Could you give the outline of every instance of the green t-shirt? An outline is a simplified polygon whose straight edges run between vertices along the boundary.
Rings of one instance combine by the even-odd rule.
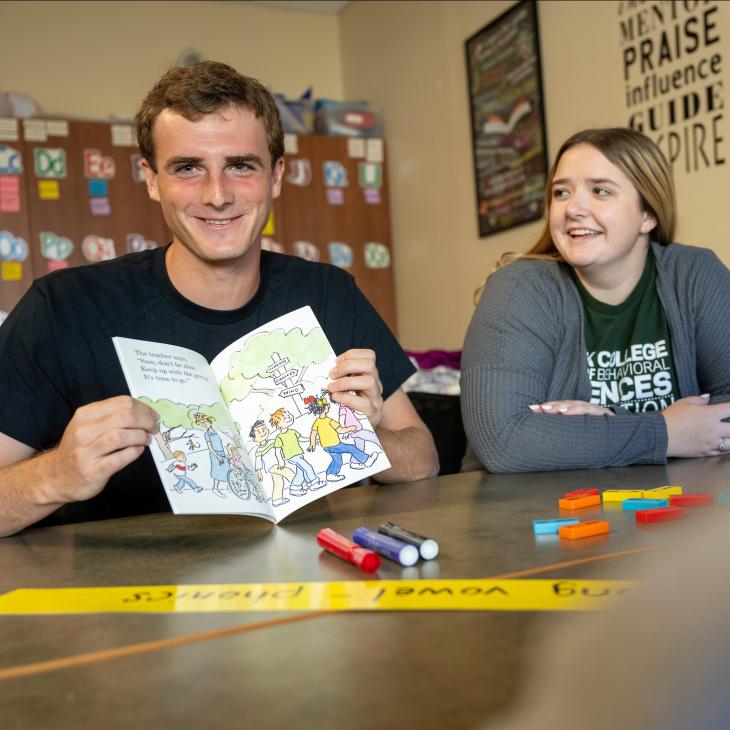
[[[284,459],[290,459],[291,457],[304,453],[299,442],[300,435],[295,429],[288,429],[285,431],[280,433],[276,438],[274,442],[274,446],[281,449]]]
[[[663,410],[673,403],[678,396],[666,315],[657,293],[655,264],[653,254],[649,252],[641,278],[627,299],[618,305],[609,305],[594,298],[574,276],[583,303],[585,316],[585,333],[589,378],[591,382],[591,402],[607,407],[620,406],[634,413]]]

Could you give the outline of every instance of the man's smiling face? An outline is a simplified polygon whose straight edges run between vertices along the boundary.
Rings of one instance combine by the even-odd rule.
[[[202,261],[212,264],[230,262],[259,251],[261,233],[267,222],[273,199],[280,194],[283,169],[283,158],[272,166],[264,126],[249,109],[239,106],[230,106],[193,122],[168,109],[163,110],[154,123],[153,134],[157,174],[144,162],[149,196],[160,202],[165,220],[172,233],[174,244],[182,245]]]

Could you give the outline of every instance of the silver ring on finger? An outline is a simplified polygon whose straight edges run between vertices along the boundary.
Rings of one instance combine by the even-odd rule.
[[[728,448],[727,439],[726,437],[722,437],[718,446],[718,450],[722,452],[726,452]]]

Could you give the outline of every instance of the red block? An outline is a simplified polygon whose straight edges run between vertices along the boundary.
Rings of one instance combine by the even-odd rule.
[[[581,488],[568,492],[564,494],[564,498],[569,499],[582,496],[597,495],[599,494],[599,488]]]
[[[645,510],[637,510],[635,513],[637,522],[648,523],[660,522],[684,518],[685,511],[682,507],[670,506],[649,509]]]
[[[670,506],[686,507],[684,506],[694,506],[713,505],[715,501],[714,495],[706,493],[688,493],[686,494],[669,496]]]

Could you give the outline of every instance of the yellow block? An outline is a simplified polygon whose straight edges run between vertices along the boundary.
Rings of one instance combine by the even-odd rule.
[[[676,495],[680,495],[684,492],[682,486],[662,486],[649,489],[643,491],[643,497],[652,498],[669,499],[670,496]]]
[[[39,589],[20,588],[0,596],[0,615],[23,615],[117,613],[269,612],[278,611],[436,611],[453,610],[486,611],[575,611],[605,609],[616,597],[632,589],[634,583],[622,581],[578,580],[480,580],[396,580],[340,582],[173,585]]]
[[[643,494],[643,489],[634,489],[630,490],[606,490],[602,492],[602,496],[603,502],[622,502],[627,499],[638,498],[642,498]]]

